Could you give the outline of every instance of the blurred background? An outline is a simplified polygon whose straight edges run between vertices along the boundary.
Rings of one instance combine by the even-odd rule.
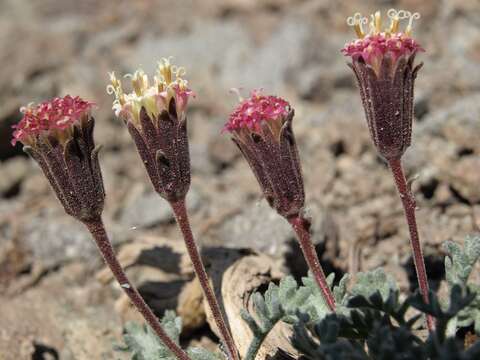
[[[183,245],[167,203],[155,195],[124,125],[112,116],[112,98],[105,93],[108,71],[125,74],[141,67],[151,75],[159,58],[173,55],[174,63],[186,67],[188,81],[197,95],[188,111],[193,177],[188,199],[193,229],[203,247],[249,248],[269,255],[298,277],[306,271],[288,225],[261,200],[259,188],[245,161],[221,129],[238,98],[228,90],[237,86],[247,95],[255,87],[288,99],[296,111],[294,125],[302,159],[307,195],[307,210],[313,221],[314,238],[326,269],[338,273],[384,267],[396,277],[405,292],[416,287],[403,212],[388,170],[372,148],[353,75],[339,49],[354,36],[345,19],[357,11],[368,14],[380,8],[384,13],[391,7],[421,12],[422,18],[414,24],[414,34],[426,51],[417,58],[425,63],[416,83],[414,140],[404,159],[409,176],[419,175],[413,185],[419,205],[418,220],[433,288],[441,289],[444,240],[463,241],[464,236],[477,230],[480,219],[480,7],[478,0],[331,1],[323,0],[140,0],[136,1],[116,0],[0,0],[0,359],[115,359],[111,344],[120,339],[123,320],[137,319],[106,273],[86,229],[65,214],[37,165],[22,153],[21,146],[11,147],[11,125],[20,120],[19,106],[70,93],[97,102],[95,140],[104,147],[101,159],[107,194],[105,220],[115,246],[129,265],[129,274],[158,313],[180,305],[176,298],[192,272],[156,270],[156,264],[170,261],[169,252],[154,251],[146,261],[138,244],[171,241]],[[209,344],[215,339],[201,314],[184,339]]]

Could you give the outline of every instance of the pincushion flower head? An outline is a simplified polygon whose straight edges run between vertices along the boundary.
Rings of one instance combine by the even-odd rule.
[[[424,51],[412,36],[413,21],[421,17],[418,13],[411,13],[407,11],[390,9],[387,14],[390,19],[390,24],[382,30],[382,17],[378,11],[370,17],[370,22],[359,13],[347,19],[347,23],[355,29],[358,39],[346,44],[342,50],[343,55],[350,57],[352,61],[349,65],[353,70],[356,76],[370,132],[374,143],[380,155],[386,159],[393,158],[400,158],[411,143],[411,135],[413,112],[414,82],[418,71],[423,64],[414,65],[415,56],[419,52]],[[405,31],[400,31],[400,22],[407,20]],[[366,33],[363,28],[368,22],[369,29]]]
[[[129,74],[124,76],[131,79],[132,92],[128,93],[124,92],[122,82],[116,78],[114,72],[110,73],[111,84],[107,88],[107,92],[116,96],[112,106],[116,116],[124,120],[133,139],[155,189],[161,196],[170,201],[174,201],[184,198],[189,188],[190,182],[190,165],[187,132],[186,111],[189,99],[193,94],[184,78],[185,68],[173,66],[169,60],[164,58],[158,64],[157,72],[152,82],[142,70],[135,71],[133,75]]]
[[[80,98],[68,96],[61,98],[55,98],[36,105],[32,103],[21,109],[23,116],[19,123],[13,126],[13,133],[12,146],[19,141],[24,145],[24,150],[39,164],[67,213],[82,221],[86,221],[98,217],[103,209],[105,194],[98,159],[99,148],[95,148],[93,137],[94,121],[91,115],[93,104]]]
[[[288,102],[279,97],[265,95],[257,90],[252,92],[249,98],[240,102],[230,116],[223,130],[231,133],[232,139],[237,145],[248,162],[258,181],[268,203],[281,215],[287,218],[298,216],[304,206],[305,199],[303,181],[299,157],[292,126],[294,111],[290,106]]]

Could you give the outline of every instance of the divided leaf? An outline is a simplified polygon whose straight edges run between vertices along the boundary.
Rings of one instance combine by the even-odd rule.
[[[356,281],[351,290],[351,295],[355,296],[360,295],[367,299],[379,291],[382,299],[385,301],[389,298],[391,291],[399,291],[395,281],[391,276],[386,274],[382,268],[378,268],[371,271],[358,273]]]
[[[149,326],[130,322],[125,325],[125,332],[123,336],[124,344],[115,346],[115,350],[131,353],[131,360],[175,360],[177,359],[163,343]],[[166,311],[161,322],[163,328],[168,335],[178,344],[180,335],[182,329],[181,318],[176,316],[175,311]],[[187,352],[192,360],[219,360],[223,358],[205,349],[199,348],[190,348]]]
[[[463,248],[458,244],[450,241],[445,243],[444,247],[448,255],[445,258],[445,267],[446,277],[451,293],[456,285],[466,289],[475,295],[473,301],[466,307],[459,312],[455,320],[456,327],[468,327],[473,325],[476,334],[480,335],[480,284],[469,284],[468,280],[475,265],[480,258],[480,235],[466,236]]]
[[[129,352],[132,354],[132,360],[157,360],[161,359],[166,360],[175,360],[176,358],[164,344],[160,340],[150,327],[146,325],[142,325],[130,322],[126,324],[124,338],[125,345],[121,347],[117,345],[117,350]],[[168,332],[173,333],[173,329],[170,328]],[[166,323],[172,325],[171,321]]]
[[[445,258],[446,279],[450,286],[454,284],[466,284],[475,264],[480,259],[480,236],[477,235],[466,236],[463,249],[459,244],[449,241],[448,241],[443,245],[448,255]]]

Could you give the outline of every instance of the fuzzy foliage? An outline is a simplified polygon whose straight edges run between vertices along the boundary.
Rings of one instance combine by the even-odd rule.
[[[124,344],[114,346],[116,350],[124,352],[130,352],[132,360],[176,360],[176,358],[171,352],[160,340],[151,328],[145,325],[141,325],[134,323],[127,323],[123,337],[124,339]],[[178,344],[182,327],[181,318],[176,316],[175,311],[167,311],[162,320],[162,326],[168,335]],[[224,358],[205,349],[196,347],[192,347],[187,350],[189,357],[193,360],[219,360]]]
[[[476,334],[480,337],[480,284],[469,283],[468,280],[476,263],[480,258],[480,235],[467,236],[463,247],[453,242],[447,241],[444,246],[448,256],[445,257],[445,263],[446,279],[450,289],[456,285],[460,286],[464,289],[469,291],[476,295],[471,303],[459,312],[453,321],[455,323],[451,327],[453,333],[455,327],[468,327],[473,325]]]
[[[163,109],[157,117],[153,117],[147,113],[146,109],[142,107],[140,111],[139,120],[141,127],[139,128],[131,121],[127,122],[127,127],[145,167],[148,175],[156,192],[165,199],[173,202],[184,199],[189,189],[191,180],[189,147],[188,143],[187,128],[187,121],[186,116],[180,117],[177,112],[174,98],[171,99],[168,111]]]

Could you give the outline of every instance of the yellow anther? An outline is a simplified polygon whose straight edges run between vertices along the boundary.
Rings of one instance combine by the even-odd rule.
[[[375,21],[374,14],[371,14],[370,16],[370,20],[368,24],[369,30],[369,35],[374,35],[375,33]]]
[[[365,34],[362,27],[362,23],[358,23],[354,25],[354,29],[356,33],[358,38],[364,38],[365,36]]]
[[[133,75],[129,74],[126,74],[125,77],[127,77],[131,78],[131,81],[132,87],[134,91],[137,96],[142,96],[144,93],[146,89],[148,89],[149,85],[148,81],[148,77],[144,72],[144,71],[140,69],[136,71],[135,71]]]
[[[381,13],[380,11],[376,11],[374,15],[374,22],[375,34],[377,34],[381,32],[383,30],[381,29],[382,23]]]
[[[388,30],[389,33],[394,34],[398,32],[399,25],[400,19],[398,15],[398,12],[394,9],[390,9],[389,11],[388,9],[387,15],[390,19],[390,26]]]
[[[121,88],[121,84],[119,80],[116,77],[114,72],[109,72],[111,73],[108,73],[112,87],[115,89]]]
[[[158,93],[162,93],[163,92],[165,88],[164,87],[163,79],[162,79],[157,75],[155,75],[154,78],[154,85],[157,89]]]
[[[172,66],[170,62],[169,58],[162,58],[158,63],[158,67],[157,72],[159,79],[167,85],[171,83],[172,81]]]
[[[183,67],[177,67],[175,72],[176,78],[176,79],[180,79],[184,76],[186,75],[186,69]]]
[[[126,104],[126,96],[125,94],[121,94],[118,99],[119,104],[123,106],[124,105]]]

